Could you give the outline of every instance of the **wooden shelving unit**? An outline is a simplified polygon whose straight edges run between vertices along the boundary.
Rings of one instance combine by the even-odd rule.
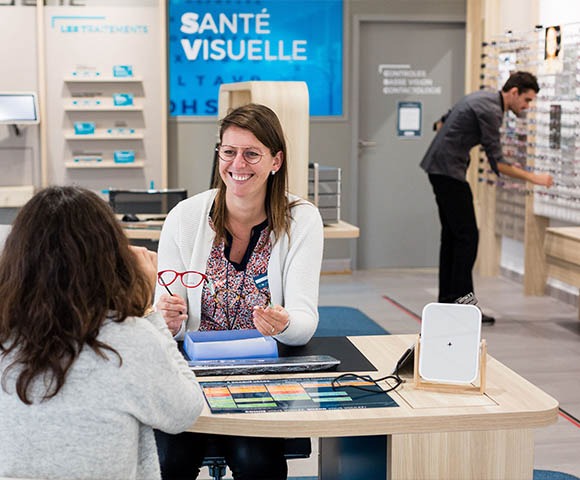
[[[143,29],[124,32],[122,36],[104,29],[86,35],[75,28],[86,21],[77,15],[78,8],[67,5],[48,5],[40,1],[36,7],[41,99],[46,103],[40,106],[44,153],[41,168],[41,185],[60,184],[74,184],[99,192],[112,188],[146,188],[153,183],[156,188],[167,188],[167,120],[166,1],[160,0],[137,8],[115,5],[91,5],[91,14],[116,25],[137,24]],[[74,133],[74,125],[78,123],[94,123],[96,133],[79,135]],[[126,163],[114,162],[114,154],[133,150],[134,161]],[[114,105],[114,96],[126,94],[124,105]]]

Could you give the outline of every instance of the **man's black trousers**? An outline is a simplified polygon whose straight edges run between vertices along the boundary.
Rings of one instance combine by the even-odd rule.
[[[478,232],[473,204],[473,196],[469,184],[447,176],[429,174],[429,179],[434,191],[441,224],[441,239],[439,265],[439,296],[438,301],[444,303],[451,303],[470,292],[473,292],[472,270],[476,259],[478,244]]]

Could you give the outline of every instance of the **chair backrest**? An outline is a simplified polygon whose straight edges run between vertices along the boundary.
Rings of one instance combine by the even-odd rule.
[[[142,190],[136,189],[125,190],[121,189],[109,189],[109,203],[115,213],[126,214],[166,214],[178,203],[187,198],[187,189]]]
[[[206,456],[201,466],[208,466],[210,475],[214,480],[220,480],[226,475],[226,463],[225,458],[221,455],[219,445],[214,443],[210,443],[208,449]],[[291,459],[308,458],[310,457],[312,450],[310,438],[285,438],[284,454],[285,458],[289,460]]]
[[[312,452],[311,442],[310,438],[285,438],[285,449],[284,454],[286,459],[309,458]]]

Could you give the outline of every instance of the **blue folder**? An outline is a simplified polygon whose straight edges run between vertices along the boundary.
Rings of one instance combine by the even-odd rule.
[[[265,337],[255,329],[248,330],[234,330],[212,331],[188,332],[185,337],[183,347],[188,359],[192,361],[207,360],[238,359],[257,358],[278,358],[277,342],[271,337]]]

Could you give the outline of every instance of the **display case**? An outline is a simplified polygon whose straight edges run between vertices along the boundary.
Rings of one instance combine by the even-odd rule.
[[[323,221],[325,225],[337,224],[341,218],[340,212],[341,206],[341,168],[320,165],[312,162],[309,166],[308,199],[318,207]]]
[[[119,78],[98,76],[93,73],[89,76],[73,75],[65,78],[63,90],[67,96],[63,99],[63,107],[67,117],[66,122],[68,128],[64,132],[64,137],[67,142],[67,148],[65,152],[65,165],[66,169],[123,168],[141,168],[145,167],[143,141],[145,137],[143,83],[140,78],[126,77]]]

